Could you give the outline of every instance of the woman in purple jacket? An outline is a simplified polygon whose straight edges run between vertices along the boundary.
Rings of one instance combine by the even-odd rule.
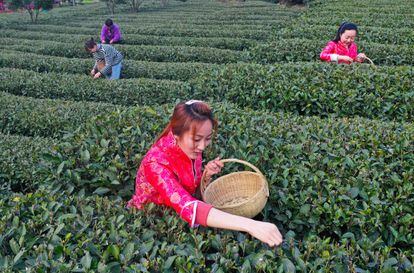
[[[101,40],[102,44],[106,44],[105,43],[109,44],[120,43],[122,39],[120,29],[118,25],[113,23],[112,19],[107,19],[104,24],[101,31]]]

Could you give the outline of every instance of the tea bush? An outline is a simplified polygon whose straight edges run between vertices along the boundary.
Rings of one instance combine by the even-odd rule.
[[[319,61],[319,54],[330,39],[329,37],[324,39],[312,40],[299,38],[289,39],[283,39],[265,44],[261,44],[251,49],[249,53],[252,60],[256,62],[269,64],[281,62]],[[372,57],[373,62],[378,65],[411,65],[414,57],[414,48],[408,45],[394,45],[358,42],[359,52],[363,52],[368,56]]]
[[[412,200],[414,192],[414,187],[409,183],[414,177],[412,166],[414,130],[411,123],[401,123],[373,121],[359,118],[347,119],[306,117],[266,112],[243,111],[229,104],[214,105],[221,124],[217,140],[207,155],[208,159],[216,156],[242,158],[261,168],[269,180],[271,193],[264,215],[265,219],[277,220],[283,228],[301,234],[312,233],[339,239],[345,232],[359,239],[366,235],[380,240],[383,244],[409,250],[413,242],[413,208],[403,200]],[[168,120],[168,107],[134,109],[96,118],[74,134],[65,137],[63,144],[55,146],[51,156],[51,164],[45,172],[53,175],[49,179],[60,185],[72,185],[78,190],[103,194],[110,192],[119,196],[130,196],[133,191],[135,173],[141,159]]]
[[[99,80],[95,81],[88,80],[88,76],[78,76],[53,73],[41,74],[29,71],[12,69],[0,69],[0,78],[3,82],[2,90],[18,95],[25,95],[41,98],[58,98],[63,99],[97,101],[130,106],[138,104],[162,104],[173,101],[189,99],[193,97],[215,101],[229,100],[243,107],[250,107],[256,109],[270,109],[274,111],[284,110],[304,115],[312,115],[325,116],[331,114],[339,116],[360,116],[379,119],[412,121],[413,112],[412,105],[412,84],[413,70],[409,67],[384,67],[376,69],[361,65],[347,66],[337,66],[333,64],[309,64],[303,63],[295,65],[258,65],[248,64],[228,65],[224,68],[205,73],[187,83],[162,80],[132,79],[115,82]]]
[[[219,26],[214,29],[208,29],[200,27],[186,28],[183,29],[167,27],[169,28],[163,28],[156,25],[154,26],[149,26],[139,27],[135,26],[123,27],[123,32],[130,34],[139,34],[163,36],[188,37],[210,37],[239,38],[261,40],[265,40],[271,36],[271,30],[261,30],[260,28],[252,29],[240,29],[236,24],[233,29],[226,30]],[[88,27],[83,27],[83,22],[79,25],[74,27],[66,26],[68,27],[52,25],[38,25],[35,27],[28,25],[13,25],[12,28],[17,30],[50,31],[58,33],[77,34],[91,35],[96,36],[97,34],[96,27],[92,28]],[[259,17],[258,19],[266,20],[275,19],[271,17]],[[278,21],[281,25],[283,28],[283,23]]]
[[[163,80],[143,79],[130,79],[119,81],[110,81],[103,79],[93,80],[90,76],[78,75],[70,75],[62,73],[38,73],[31,71],[0,68],[0,79],[3,83],[0,90],[8,92],[17,95],[24,95],[38,98],[65,99],[80,101],[93,101],[124,105],[133,105],[165,103],[187,96],[187,89],[186,84],[182,82]]]
[[[86,271],[105,272],[183,272],[203,272],[211,270],[218,272],[273,272],[320,271],[345,272],[351,268],[361,271],[408,272],[413,269],[409,251],[395,252],[365,237],[358,241],[349,236],[344,236],[338,243],[313,235],[298,241],[294,232],[289,231],[286,236],[286,243],[275,251],[266,247],[244,234],[223,231],[217,234],[214,230],[204,228],[190,229],[175,215],[168,210],[151,205],[146,207],[144,211],[126,210],[123,201],[65,191],[56,190],[54,192],[40,191],[24,195],[14,194],[0,198],[0,247],[0,268],[5,271],[21,271],[29,268],[41,272],[82,272]]]
[[[166,62],[191,62],[226,63],[244,61],[247,57],[245,53],[240,51],[220,49],[213,49],[205,47],[174,46],[157,46],[135,45],[116,45],[115,47],[119,50],[126,59],[141,61]],[[36,40],[36,47],[32,46],[33,41],[24,39],[0,38],[0,42],[7,45],[6,49],[21,51],[32,53],[72,58],[91,58],[91,54],[87,53],[84,48],[84,43],[80,44],[71,44],[47,41],[47,42]]]
[[[40,55],[25,52],[23,56],[22,52],[6,50],[0,56],[0,67],[20,68],[40,72],[51,72],[77,74],[89,74],[94,64],[93,60],[82,59]],[[124,78],[150,78],[157,79],[180,80],[184,81],[194,77],[203,71],[219,67],[219,65],[200,63],[169,63],[165,62],[161,63],[153,62],[125,60],[123,62],[122,74]]]
[[[402,45],[408,45],[414,42],[414,34],[411,28],[403,27],[396,29],[392,28],[376,27],[362,25],[358,27],[357,45],[361,42],[371,44]],[[326,43],[334,38],[338,29],[338,25],[314,25],[310,28],[298,30],[302,22],[296,22],[298,23],[278,31],[275,31],[275,38],[280,39],[291,39],[293,38],[326,41]],[[373,58],[376,56],[369,56]]]
[[[28,136],[55,137],[54,138],[61,137],[65,131],[71,132],[86,121],[96,115],[110,112],[116,109],[115,105],[84,102],[77,102],[57,100],[43,100],[11,95],[0,91],[0,131],[4,134],[16,134]]]
[[[154,45],[183,46],[206,47],[223,49],[238,50],[247,49],[256,45],[258,43],[254,40],[235,38],[211,37],[204,38],[202,37],[177,37],[157,36],[137,34],[125,34],[122,38],[126,41],[122,44],[133,45]],[[49,32],[27,31],[4,30],[0,33],[0,37],[17,38],[23,39],[44,40],[46,39],[58,42],[65,42],[69,40],[73,43],[84,44],[87,40],[91,38],[91,35],[67,34],[55,33],[51,36]],[[100,39],[95,37],[96,41],[100,42]]]
[[[102,3],[57,9],[43,16],[38,25],[32,26],[21,20],[19,14],[2,15],[0,22],[0,236],[0,272],[413,272],[414,227],[413,190],[414,143],[412,75],[412,4],[404,0],[331,1],[311,0],[308,9],[293,9],[260,1],[232,2],[200,1],[172,2],[164,9],[150,1],[145,1],[138,14],[128,12],[128,7],[120,5],[112,18],[121,25],[126,44],[114,45],[125,54],[123,79],[118,81],[92,80],[88,74],[94,61],[83,49],[84,38],[97,37],[107,12]],[[143,156],[166,124],[175,102],[190,99],[204,99],[211,103],[220,122],[217,137],[205,154],[206,161],[217,156],[244,159],[259,167],[267,177],[271,194],[265,209],[256,219],[276,223],[284,237],[284,244],[272,250],[244,233],[202,228],[191,229],[171,210],[151,205],[140,211],[125,209],[126,201],[132,196],[136,170]],[[358,47],[380,66],[327,64],[319,62],[319,53],[343,20],[356,22],[360,28]],[[230,163],[225,169],[225,173],[245,168]]]
[[[400,120],[413,121],[413,78],[414,72],[411,66],[373,68],[367,65],[344,65],[328,64],[300,63],[293,65],[280,64],[270,65],[262,65],[246,64],[228,65],[211,73],[205,73],[192,81],[193,93],[202,98],[220,101],[224,98],[243,107],[248,107],[260,110],[264,109],[289,111],[303,115],[312,115],[325,116],[329,114],[334,114],[338,116],[361,116],[377,119]]]
[[[34,138],[15,135],[1,134],[0,132],[0,186],[1,192],[10,190],[17,192],[30,192],[36,189],[39,183],[43,182],[47,176],[43,176],[37,172],[41,161],[42,154],[47,153],[50,148],[55,143],[55,140],[49,138],[35,137]],[[5,231],[0,228],[0,235]],[[2,255],[0,251],[0,259]]]
[[[302,24],[311,25],[323,24],[326,25],[334,25],[338,26],[345,20],[354,22],[361,26],[371,26],[391,28],[395,28],[397,29],[402,26],[411,28],[414,26],[413,15],[411,14],[400,14],[402,15],[394,14],[390,15],[385,13],[382,17],[379,13],[372,16],[367,16],[366,13],[362,13],[355,15],[349,13],[345,14],[327,12],[322,15],[320,11],[316,13],[306,13],[306,15],[301,18]],[[344,6],[342,4],[341,8]],[[359,3],[355,5],[359,5]]]

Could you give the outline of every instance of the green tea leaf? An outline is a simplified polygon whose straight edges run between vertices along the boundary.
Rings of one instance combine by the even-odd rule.
[[[92,259],[89,252],[87,251],[86,250],[86,254],[82,257],[80,261],[83,267],[84,268],[88,270],[90,269],[91,265]]]
[[[110,190],[109,188],[101,187],[98,188],[93,192],[94,194],[103,195],[109,192]]]
[[[174,255],[169,257],[168,258],[165,263],[164,266],[164,270],[166,270],[170,269],[173,264],[175,259],[176,259],[176,257],[178,256]]]

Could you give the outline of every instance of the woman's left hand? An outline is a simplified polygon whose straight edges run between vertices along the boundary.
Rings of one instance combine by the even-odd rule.
[[[207,164],[205,167],[206,176],[206,180],[209,182],[212,176],[216,174],[221,172],[221,170],[224,166],[224,163],[221,162],[219,157],[217,157],[217,158],[207,163]]]
[[[367,56],[363,53],[359,53],[357,56],[358,59],[364,60],[366,57]]]

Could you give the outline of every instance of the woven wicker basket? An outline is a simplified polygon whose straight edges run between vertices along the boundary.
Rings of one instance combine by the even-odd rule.
[[[369,58],[367,57],[363,58],[368,61],[371,65],[375,67],[375,66],[374,62]]]
[[[262,211],[267,201],[269,194],[268,184],[264,176],[257,167],[245,161],[236,159],[224,159],[220,161],[224,163],[231,162],[237,162],[248,166],[256,172],[246,171],[236,172],[225,175],[206,185],[205,176],[205,172],[201,181],[200,189],[203,200],[218,209],[236,215],[252,218]]]

